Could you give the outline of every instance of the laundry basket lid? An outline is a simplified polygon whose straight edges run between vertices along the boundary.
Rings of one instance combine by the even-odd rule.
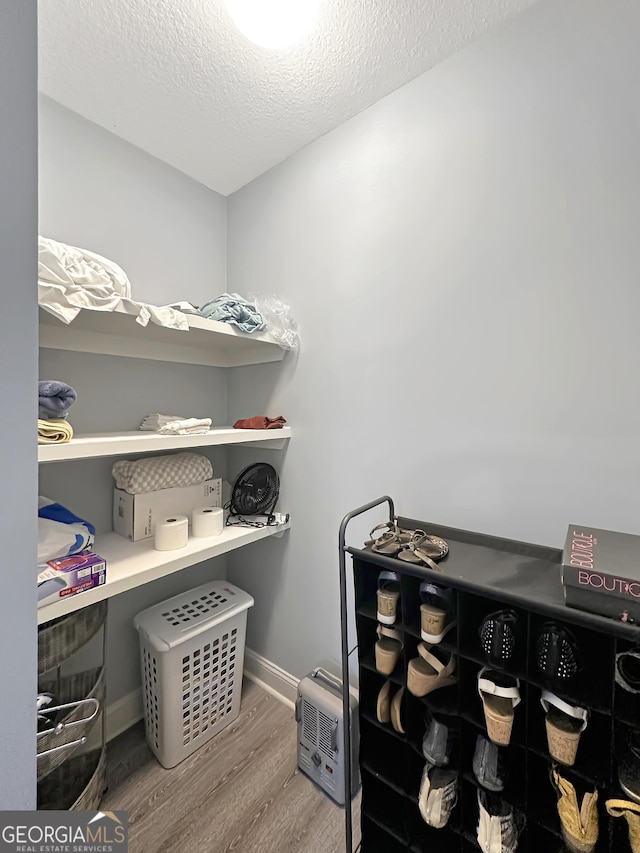
[[[251,595],[223,580],[211,582],[175,596],[137,614],[134,618],[134,625],[147,639],[152,646],[159,651],[166,651],[231,618],[253,606],[254,600]]]

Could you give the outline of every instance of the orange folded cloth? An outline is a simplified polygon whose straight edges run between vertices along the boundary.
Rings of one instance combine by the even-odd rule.
[[[240,419],[233,424],[233,428],[238,429],[281,429],[286,423],[285,417],[280,416],[275,418],[271,418],[264,416],[255,416],[255,417],[244,419]]]

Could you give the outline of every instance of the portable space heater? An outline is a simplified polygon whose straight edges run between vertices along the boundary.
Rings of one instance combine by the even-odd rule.
[[[339,804],[344,805],[344,791],[345,757],[342,749],[344,725],[341,680],[321,668],[317,668],[301,680],[298,686],[295,715],[298,726],[298,767]],[[358,752],[359,733],[358,729],[357,700],[350,695],[351,738],[352,796],[359,787]]]

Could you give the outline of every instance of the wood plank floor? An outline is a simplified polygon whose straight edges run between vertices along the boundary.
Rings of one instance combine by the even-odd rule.
[[[250,682],[245,681],[240,717],[193,755],[171,770],[163,770],[146,745],[142,722],[109,744],[108,789],[100,807],[105,810],[125,809],[129,815],[129,853],[308,853],[344,853],[344,811],[297,770],[296,757],[297,728],[291,710]],[[359,807],[357,801],[354,805],[354,825],[359,826]]]

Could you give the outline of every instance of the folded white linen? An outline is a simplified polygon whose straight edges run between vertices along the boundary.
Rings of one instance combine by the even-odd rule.
[[[189,418],[187,419],[175,420],[165,424],[158,429],[159,434],[166,435],[184,435],[203,434],[209,432],[212,422],[210,418],[199,419],[195,418]]]
[[[183,419],[183,415],[167,415],[159,413],[153,413],[146,416],[142,421],[139,428],[141,430],[156,431],[161,427],[170,422]]]

